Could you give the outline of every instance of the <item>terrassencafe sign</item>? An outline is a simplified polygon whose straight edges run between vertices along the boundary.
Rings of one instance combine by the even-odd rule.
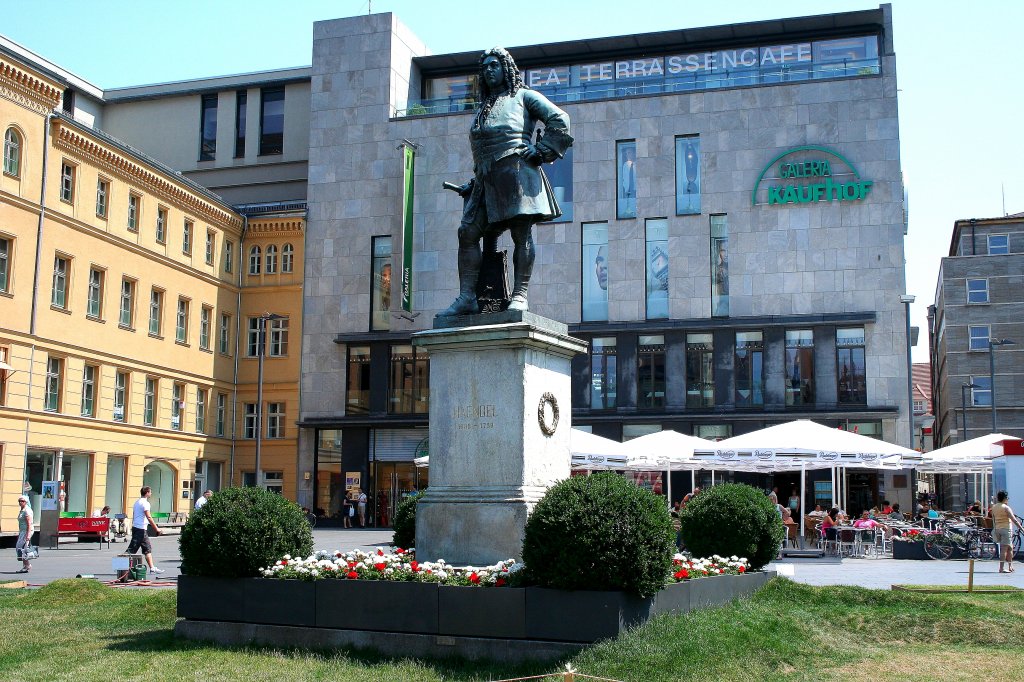
[[[863,200],[868,196],[873,185],[872,181],[863,179],[852,163],[840,154],[824,147],[811,145],[793,148],[777,156],[768,163],[758,178],[752,194],[752,205],[804,204],[820,202],[846,202]]]

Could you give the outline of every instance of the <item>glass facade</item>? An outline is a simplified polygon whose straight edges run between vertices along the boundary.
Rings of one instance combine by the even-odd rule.
[[[392,242],[391,237],[373,237],[372,248],[371,318],[371,329],[375,331],[386,331],[390,330],[392,278]]]
[[[572,222],[574,218],[573,162],[573,148],[569,147],[561,159],[557,159],[543,167],[544,172],[547,176],[556,200],[562,212],[561,216],[551,221],[557,223]]]
[[[635,218],[637,214],[637,170],[636,165],[637,149],[636,140],[616,142],[616,152],[617,190],[616,199],[617,213],[616,217],[620,219],[629,218]]]
[[[638,339],[638,376],[637,406],[641,408],[663,408],[665,404],[665,338],[661,335],[640,335]]]
[[[608,319],[608,286],[609,282],[608,261],[608,226],[606,222],[584,223],[582,227],[582,321],[604,321]]]
[[[676,215],[700,214],[701,210],[701,171],[700,140],[699,136],[676,137],[675,145]]]
[[[259,155],[283,154],[284,120],[285,90],[282,86],[278,88],[264,88],[261,92],[260,132]]]
[[[218,97],[215,93],[201,96],[201,139],[199,161],[205,161],[214,160],[216,153],[217,129],[217,101]]]
[[[708,333],[695,333],[686,335],[686,407],[691,408],[698,408],[715,406],[713,351],[713,335]]]
[[[813,405],[815,401],[814,360],[814,339],[812,330],[787,330],[785,336],[786,406]]]
[[[346,402],[345,414],[365,414],[369,412],[370,404],[370,348],[366,346],[348,346]]]
[[[866,390],[865,337],[863,328],[839,328],[836,333],[838,400],[839,404],[867,404]]]
[[[428,413],[429,405],[429,362],[425,352],[410,345],[399,345],[391,346],[388,412],[394,414]]]
[[[647,319],[665,319],[669,317],[669,266],[668,243],[668,221],[664,219],[648,219],[646,223],[646,315]]]
[[[763,334],[759,331],[736,332],[735,341],[734,370],[735,388],[735,403],[737,407],[760,407],[764,405],[764,355]]]
[[[729,240],[727,215],[711,215],[710,220],[710,251],[712,316],[717,317],[729,317]]]
[[[616,375],[617,367],[617,341],[615,337],[603,337],[591,339],[591,360],[590,405],[591,409],[610,409],[616,407],[617,389],[617,379]]]

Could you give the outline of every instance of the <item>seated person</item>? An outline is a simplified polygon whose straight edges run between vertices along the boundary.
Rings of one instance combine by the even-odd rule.
[[[892,505],[891,510],[890,517],[895,520],[905,520],[905,516],[900,510],[900,505],[897,503]]]
[[[814,516],[823,516],[827,513],[822,509],[821,505],[816,505],[814,511],[810,512],[809,515]]]
[[[883,500],[881,504],[881,513],[885,515],[889,515],[893,512],[893,507],[888,500]]]
[[[856,528],[869,530],[879,528],[888,535],[892,533],[888,526],[870,517],[868,510],[861,513],[861,517],[854,521],[853,526]]]
[[[975,500],[967,509],[967,514],[972,515],[982,515],[982,509],[981,504],[979,500]]]
[[[832,507],[829,511],[823,518],[821,526],[823,533],[826,529],[835,527],[839,525],[840,510],[836,507]]]
[[[929,508],[927,512],[927,518],[932,519],[939,519],[941,516],[937,510],[933,508]]]
[[[106,505],[101,508],[103,509],[94,510],[92,517],[96,518],[99,517],[110,517],[110,505]],[[108,542],[110,541],[110,526],[108,526],[108,531],[104,536],[104,540]]]
[[[787,532],[787,538],[794,543],[799,543],[798,535],[799,529],[799,524],[793,519],[791,510],[788,507],[784,507],[782,511],[782,520]]]

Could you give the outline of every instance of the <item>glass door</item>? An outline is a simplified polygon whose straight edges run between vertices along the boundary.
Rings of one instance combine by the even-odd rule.
[[[403,499],[418,492],[420,483],[425,484],[425,470],[422,482],[414,462],[371,462],[371,473],[374,483],[372,499],[373,505],[373,525],[380,527],[388,527],[392,525],[396,509]]]

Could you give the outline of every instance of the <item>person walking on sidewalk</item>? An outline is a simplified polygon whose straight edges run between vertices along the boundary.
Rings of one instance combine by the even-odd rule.
[[[140,491],[141,497],[133,506],[132,532],[131,541],[127,549],[127,554],[134,554],[141,548],[146,562],[151,573],[156,574],[162,573],[163,569],[155,567],[152,556],[152,547],[147,532],[147,525],[151,524],[157,536],[162,534],[151,514],[151,507],[149,499],[152,493],[151,487],[145,486]]]
[[[1008,496],[1007,491],[998,491],[997,496],[997,503],[990,508],[993,523],[992,540],[999,545],[1000,554],[999,573],[1014,572],[1013,563],[1014,550],[1012,540],[1012,530],[1015,525],[1019,530],[1024,530],[1011,507],[1007,504]],[[1004,572],[1004,563],[1006,567]]]
[[[23,567],[17,573],[28,573],[32,567],[29,558],[29,551],[31,547],[31,540],[34,532],[33,515],[28,496],[22,495],[18,498],[20,510],[18,516],[18,528],[19,532],[16,545],[17,551],[22,561]]]

